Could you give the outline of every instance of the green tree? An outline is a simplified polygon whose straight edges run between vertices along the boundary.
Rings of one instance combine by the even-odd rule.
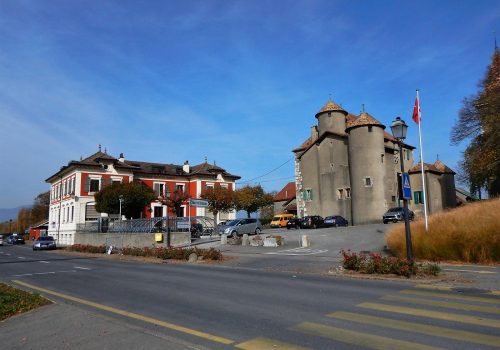
[[[265,207],[273,203],[273,197],[270,193],[265,193],[263,189],[260,185],[255,186],[251,186],[247,185],[235,191],[234,195],[235,205],[237,210],[243,210],[247,212],[247,217],[250,217],[251,213],[256,212],[261,208]]]
[[[235,208],[234,199],[234,192],[217,184],[213,187],[207,188],[201,196],[204,199],[208,201],[209,205],[208,207],[209,211],[213,213],[214,217],[214,229],[217,225],[217,214],[220,212],[228,212]]]
[[[44,220],[48,219],[50,202],[50,190],[39,194],[34,200],[33,205],[31,209],[31,218],[30,220],[31,224],[34,224]]]
[[[105,187],[95,195],[96,209],[99,212],[111,214],[118,214],[120,205],[119,198],[123,195],[122,208],[122,215],[128,217],[139,218],[141,213],[146,205],[150,204],[156,197],[154,191],[143,183],[134,181],[129,183],[117,184],[110,185]]]
[[[169,208],[174,212],[175,216],[179,216],[182,205],[190,198],[190,194],[186,191],[180,190],[181,189],[177,189],[172,192],[167,194],[169,195],[164,197],[160,198],[161,203],[165,205]]]
[[[480,196],[482,187],[486,189],[490,197],[500,195],[500,74],[500,51],[495,48],[492,60],[485,77],[479,84],[479,90],[477,94],[464,99],[462,108],[459,114],[459,118],[452,129],[451,138],[452,144],[456,145],[466,140],[471,140],[464,153],[460,171],[464,173],[471,192]]]

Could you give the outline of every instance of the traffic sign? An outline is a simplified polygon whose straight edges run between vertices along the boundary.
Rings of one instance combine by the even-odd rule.
[[[402,173],[402,181],[403,195],[403,199],[407,199],[408,200],[412,198],[411,194],[410,177],[408,173]]]
[[[208,207],[209,203],[209,202],[205,200],[195,199],[190,199],[190,205],[196,207]]]

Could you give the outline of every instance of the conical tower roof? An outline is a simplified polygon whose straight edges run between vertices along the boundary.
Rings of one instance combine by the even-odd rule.
[[[346,130],[347,131],[354,128],[364,126],[377,126],[381,127],[385,130],[385,126],[368,113],[366,112],[362,112],[357,119],[350,119],[347,121]]]
[[[336,111],[341,112],[347,115],[347,112],[339,105],[332,100],[330,98],[325,105],[321,108],[315,116],[316,117],[318,117],[318,115],[323,113],[328,112]]]

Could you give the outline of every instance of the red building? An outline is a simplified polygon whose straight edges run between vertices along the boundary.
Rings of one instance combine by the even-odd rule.
[[[159,197],[165,196],[167,192],[173,193],[176,189],[188,192],[191,198],[199,198],[204,189],[218,185],[235,190],[235,183],[240,177],[229,173],[224,169],[216,165],[205,162],[197,165],[191,166],[188,161],[181,165],[126,160],[122,153],[117,159],[100,150],[96,153],[84,159],[77,161],[71,161],[45,181],[50,184],[51,189],[48,234],[54,236],[58,235],[61,244],[73,244],[74,234],[78,223],[97,220],[108,214],[96,212],[94,194],[107,185],[115,183],[125,183],[133,181],[139,181],[152,188]],[[173,214],[161,201],[157,200],[145,207],[142,214],[142,218],[161,217]],[[186,202],[181,208],[177,216],[214,216],[204,208],[190,207]],[[218,220],[227,220],[235,217],[235,211],[227,214],[221,213]],[[108,216],[112,219],[116,217],[112,215]]]

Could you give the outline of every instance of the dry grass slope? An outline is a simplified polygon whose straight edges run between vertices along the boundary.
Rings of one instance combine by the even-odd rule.
[[[436,261],[447,260],[477,263],[491,263],[500,261],[500,198],[468,204],[465,206],[429,216],[429,231],[425,232],[424,219],[411,223],[411,228],[414,256],[418,259],[424,259]],[[389,247],[398,257],[406,257],[404,224],[399,224],[387,233],[386,240]]]

